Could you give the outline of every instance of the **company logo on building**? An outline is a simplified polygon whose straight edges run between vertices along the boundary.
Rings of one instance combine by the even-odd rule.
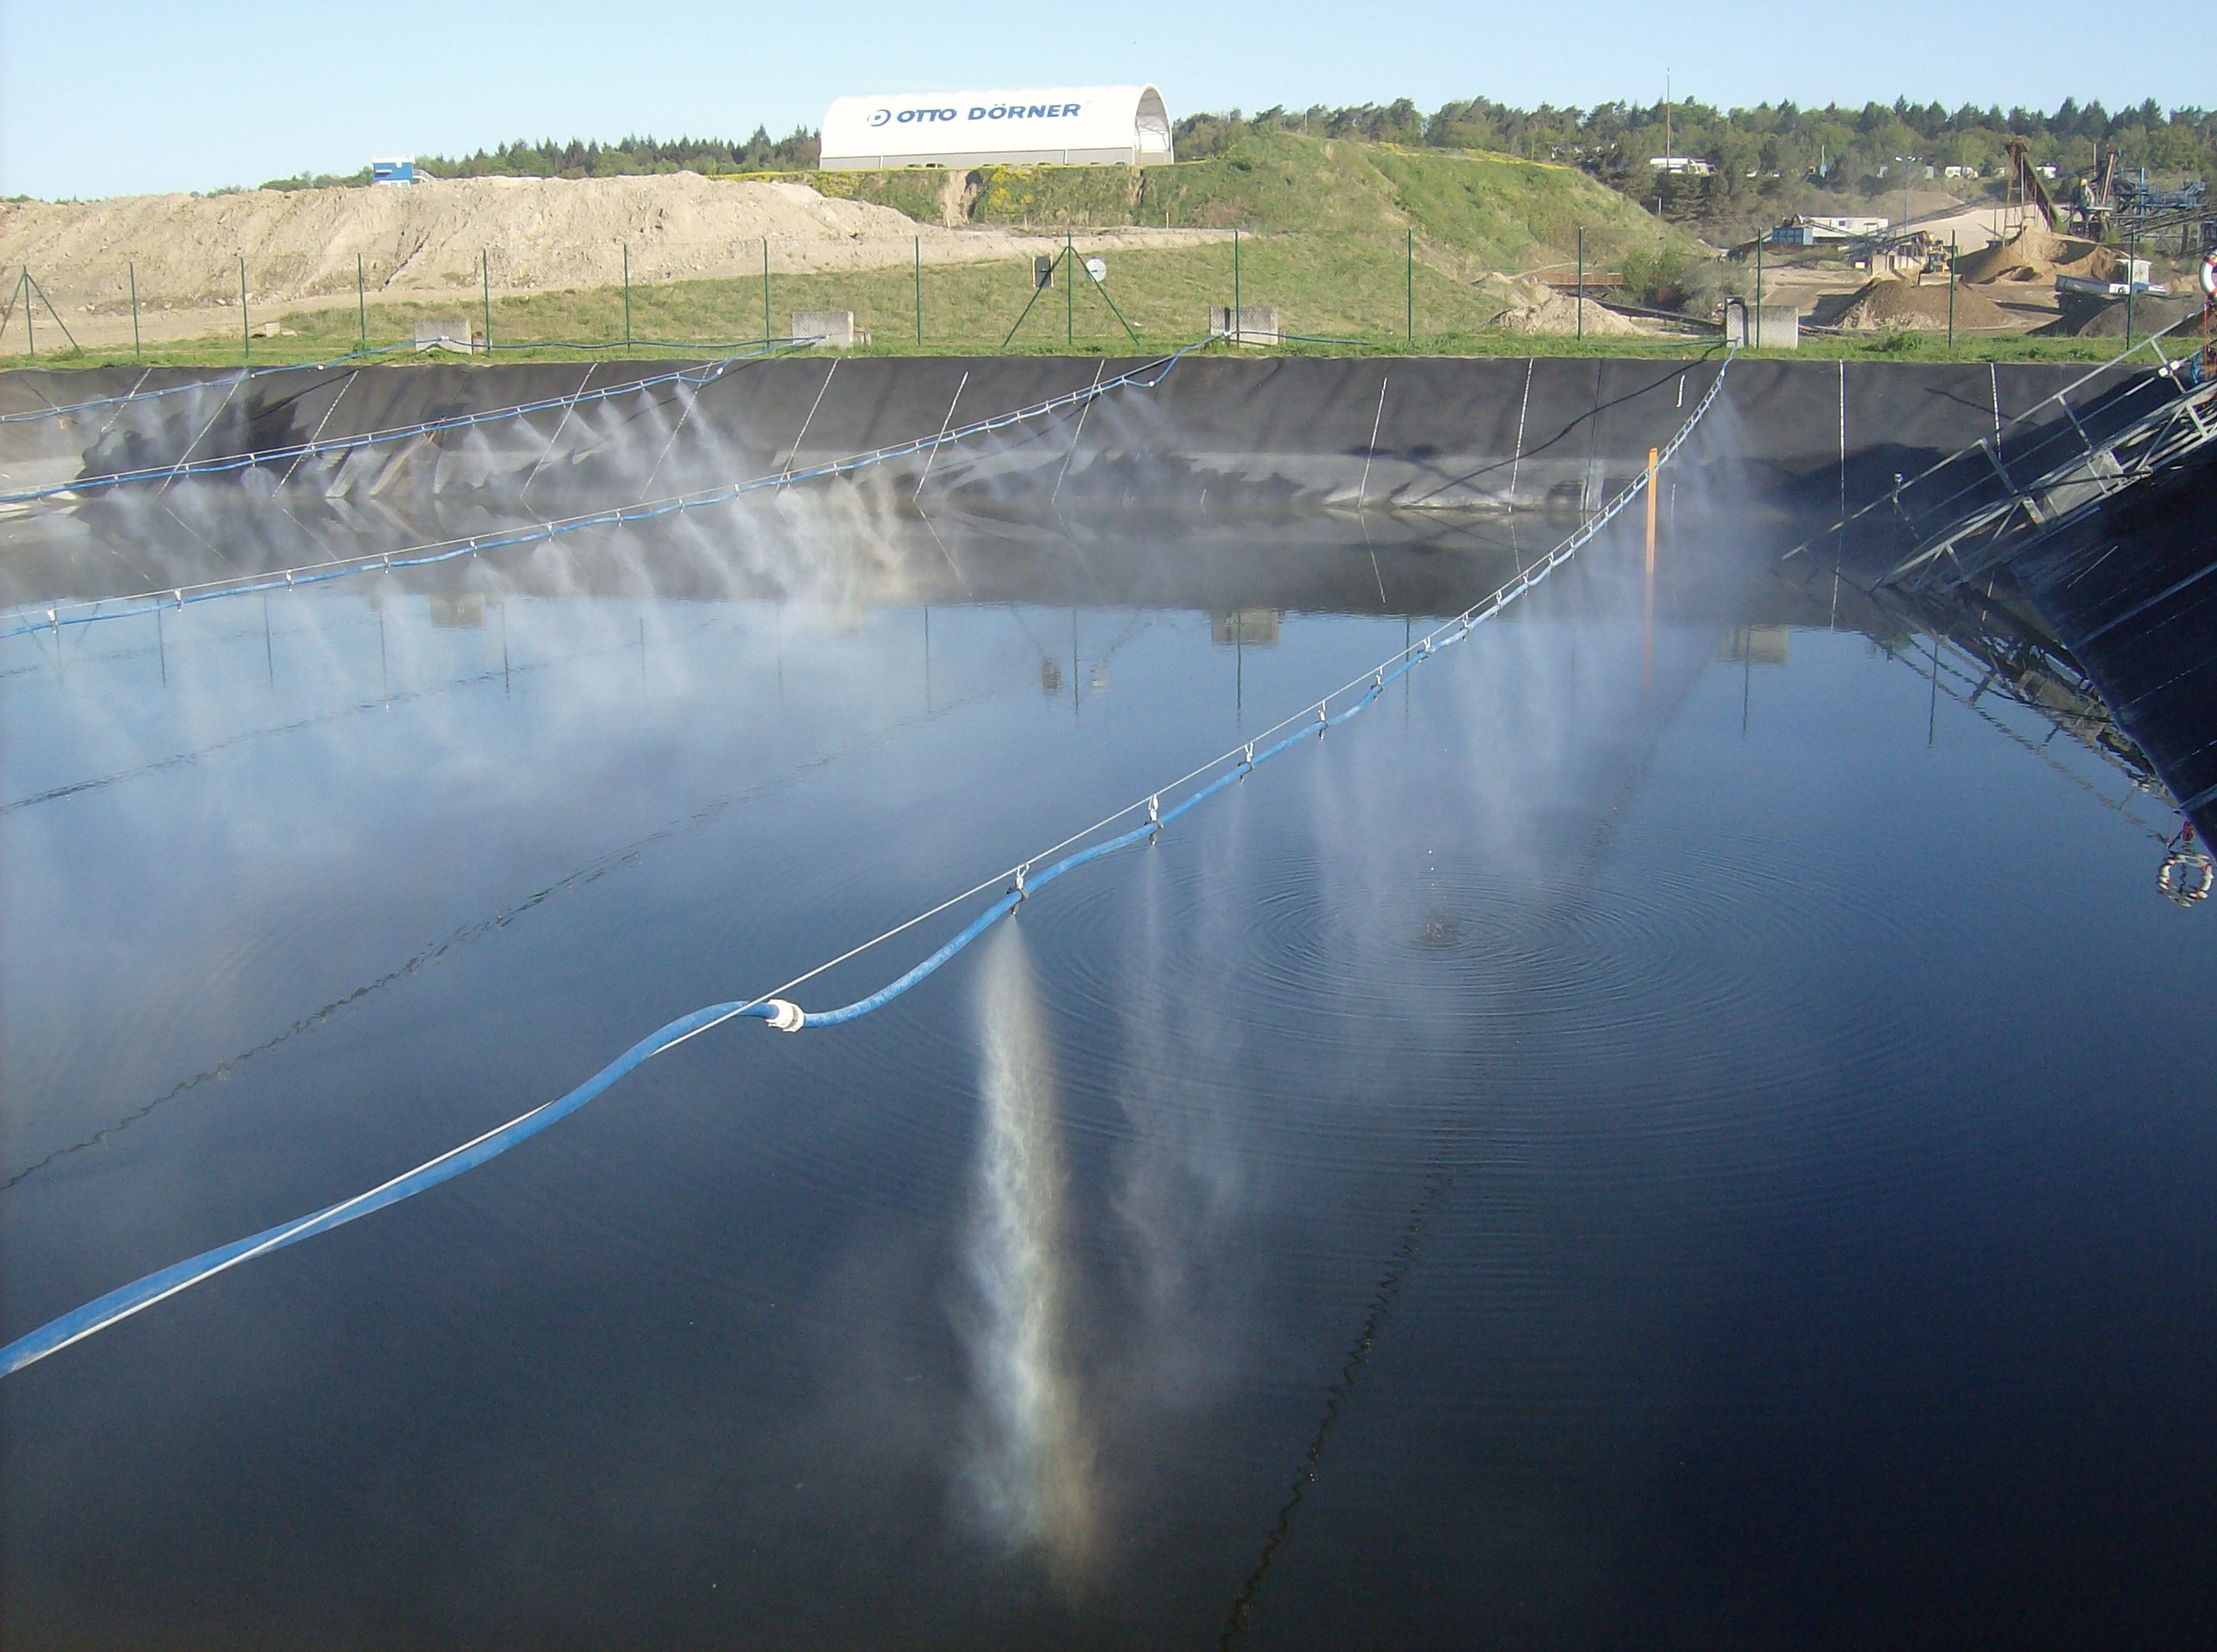
[[[874,129],[891,124],[910,124],[954,121],[962,117],[970,121],[988,120],[1065,119],[1078,116],[1083,110],[1082,103],[1068,102],[1030,105],[1003,104],[972,106],[965,118],[954,108],[932,108],[904,109],[897,112],[881,106],[869,115],[867,125]]]

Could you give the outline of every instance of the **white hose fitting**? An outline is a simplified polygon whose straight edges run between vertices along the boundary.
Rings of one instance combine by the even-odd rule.
[[[773,1012],[768,1019],[768,1026],[775,1030],[789,1032],[798,1032],[806,1024],[806,1014],[800,1006],[787,1001],[771,999],[766,1006]]]

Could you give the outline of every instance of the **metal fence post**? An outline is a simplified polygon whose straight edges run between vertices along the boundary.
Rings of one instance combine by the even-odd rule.
[[[246,268],[242,253],[238,257],[240,278],[243,349],[243,362],[250,366],[250,324],[248,314],[248,296]]]
[[[628,258],[628,241],[622,243],[622,270],[624,328],[624,343],[627,348],[632,343],[633,331],[630,280]]]
[[[923,341],[922,304],[920,235],[916,237],[914,256],[916,342],[920,348]]]
[[[1758,233],[1755,249],[1755,297],[1753,322],[1754,327],[1754,348],[1760,348],[1762,341],[1763,256],[1763,239]]]
[[[1951,355],[1955,347],[1957,274],[1957,232],[1951,231],[1948,269],[1948,347]]]
[[[128,265],[133,335],[134,361],[143,359],[140,335],[139,314],[135,280],[135,262]]]
[[[1574,304],[1576,317],[1576,337],[1582,342],[1583,336],[1584,275],[1584,231],[1582,224],[1577,230],[1577,282],[1574,296]]]
[[[1064,268],[1066,304],[1066,348],[1074,348],[1074,306],[1075,279],[1074,238],[1066,230]]]
[[[771,309],[769,250],[767,236],[763,237],[763,345],[768,348],[771,340]]]
[[[1235,228],[1233,241],[1233,271],[1234,281],[1233,303],[1230,330],[1235,344],[1243,342],[1243,321],[1241,285],[1241,248],[1239,231]]]
[[[19,275],[18,292],[23,305],[26,322],[27,348],[30,361],[35,361],[35,341],[30,294],[30,280],[26,263]]]
[[[485,343],[485,350],[489,359],[493,348],[490,303],[489,249],[481,249],[481,263]]]
[[[366,346],[367,339],[366,311],[366,282],[361,256],[357,253],[357,264],[358,336],[361,342]]]
[[[2127,289],[2125,342],[2126,351],[2130,352],[2133,343],[2134,328],[2135,268],[2137,260],[2138,227],[2136,224],[2130,234],[2126,274]]]
[[[1405,230],[1405,330],[1408,346],[1413,348],[1413,226],[1407,226]]]

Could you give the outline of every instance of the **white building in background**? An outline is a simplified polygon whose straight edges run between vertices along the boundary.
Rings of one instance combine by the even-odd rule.
[[[827,170],[870,170],[919,166],[966,167],[984,164],[1158,164],[1173,160],[1170,123],[1162,96],[1152,84],[843,97],[832,102],[822,125],[820,166]]]

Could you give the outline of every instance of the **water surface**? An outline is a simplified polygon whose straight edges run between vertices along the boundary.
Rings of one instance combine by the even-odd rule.
[[[2211,915],[2160,898],[2163,803],[2026,706],[1974,693],[1933,640],[1768,569],[1772,528],[1719,509],[1667,524],[1652,609],[1635,542],[1619,533],[1505,619],[1140,848],[1053,885],[990,940],[873,1018],[793,1039],[738,1022],[661,1058],[559,1128],[449,1186],[169,1301],[0,1386],[8,1644],[1118,1645],[2189,1643],[2212,1621],[2217,1361]],[[0,658],[2,1333],[11,1336],[147,1270],[355,1192],[565,1090],[649,1029],[696,1005],[759,993],[1110,811],[1384,659],[1559,536],[1549,525],[923,523],[787,501],[682,539],[547,552],[17,639]],[[959,912],[796,993],[812,1008],[859,996],[953,931]]]

